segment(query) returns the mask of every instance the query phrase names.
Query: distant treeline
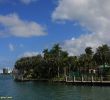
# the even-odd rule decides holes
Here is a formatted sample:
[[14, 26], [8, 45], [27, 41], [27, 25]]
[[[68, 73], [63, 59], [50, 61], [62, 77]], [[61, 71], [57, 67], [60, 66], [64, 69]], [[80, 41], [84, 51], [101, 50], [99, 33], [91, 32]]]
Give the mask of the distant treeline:
[[[98, 47], [94, 53], [91, 47], [89, 47], [85, 48], [85, 53], [80, 55], [81, 56], [69, 56], [67, 52], [68, 51], [63, 51], [59, 44], [55, 44], [50, 50], [48, 49], [43, 50], [43, 56], [39, 54], [39, 55], [31, 57], [24, 57], [17, 60], [15, 64], [15, 68], [19, 70], [22, 74], [24, 78], [30, 78], [45, 79], [49, 79], [57, 77], [64, 77], [70, 73], [71, 72], [79, 72], [83, 74], [86, 73], [86, 74], [89, 73], [89, 69], [93, 69], [96, 68], [101, 65], [105, 66], [105, 64], [110, 65], [110, 47], [106, 44]], [[82, 72], [80, 71], [83, 70]]]

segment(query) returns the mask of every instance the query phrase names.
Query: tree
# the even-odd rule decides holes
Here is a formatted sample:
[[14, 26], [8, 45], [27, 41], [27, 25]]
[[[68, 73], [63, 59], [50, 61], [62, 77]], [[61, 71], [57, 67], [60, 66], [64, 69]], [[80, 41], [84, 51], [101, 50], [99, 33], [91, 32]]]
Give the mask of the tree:
[[52, 48], [50, 52], [52, 55], [53, 59], [55, 63], [54, 64], [56, 65], [57, 69], [57, 76], [60, 77], [60, 71], [59, 73], [60, 69], [59, 62], [60, 62], [61, 56], [61, 46], [60, 48], [59, 44], [55, 44]]
[[95, 59], [97, 64], [100, 65], [104, 65], [105, 67], [105, 64], [109, 64], [110, 60], [110, 47], [109, 46], [105, 44], [106, 45], [103, 45], [98, 47], [94, 56]]
[[85, 50], [86, 56], [86, 61], [88, 69], [93, 66], [93, 52], [91, 47], [87, 47]]
[[105, 68], [105, 64], [106, 64], [110, 65], [110, 47], [108, 45], [104, 45], [100, 46], [97, 48], [95, 53], [94, 54], [91, 47], [89, 47], [85, 48], [85, 53], [80, 55], [81, 56], [68, 56], [68, 55], [67, 51], [63, 51], [59, 44], [55, 44], [50, 50], [46, 49], [43, 50], [43, 55], [44, 56], [40, 55], [29, 57], [23, 57], [17, 60], [15, 64], [15, 69], [18, 69], [20, 73], [21, 74], [22, 74], [24, 78], [29, 78], [46, 79], [52, 79], [56, 77], [58, 77], [58, 78], [63, 76], [64, 77], [68, 75], [70, 75], [71, 72], [76, 72], [76, 74], [87, 74], [89, 69], [95, 66], [95, 67], [103, 64]]

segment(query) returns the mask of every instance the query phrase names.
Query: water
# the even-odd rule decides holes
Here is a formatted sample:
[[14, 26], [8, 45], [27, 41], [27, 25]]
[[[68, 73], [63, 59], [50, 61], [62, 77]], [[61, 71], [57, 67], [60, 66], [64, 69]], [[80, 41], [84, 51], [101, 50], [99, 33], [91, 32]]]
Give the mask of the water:
[[13, 81], [12, 77], [4, 75], [0, 75], [0, 96], [10, 96], [14, 98], [12, 99], [8, 99], [11, 100], [110, 100], [110, 87], [103, 87], [95, 86], [97, 87], [87, 86], [75, 86], [71, 85], [57, 84], [44, 83], [36, 82], [17, 82]]

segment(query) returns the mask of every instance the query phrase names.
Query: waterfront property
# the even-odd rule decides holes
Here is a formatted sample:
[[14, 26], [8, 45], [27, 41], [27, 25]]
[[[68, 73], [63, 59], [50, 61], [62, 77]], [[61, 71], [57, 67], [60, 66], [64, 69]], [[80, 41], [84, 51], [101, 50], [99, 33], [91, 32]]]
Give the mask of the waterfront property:
[[1, 68], [0, 70], [0, 74], [4, 73], [3, 72]]
[[8, 74], [8, 69], [7, 68], [3, 68], [3, 74]]
[[29, 57], [23, 57], [20, 59], [16, 61], [13, 72], [14, 72], [15, 79], [23, 81], [28, 80], [44, 80], [66, 82], [74, 82], [74, 83], [79, 81], [81, 84], [81, 82], [86, 83], [93, 82], [91, 83], [100, 82], [98, 83], [107, 82], [105, 81], [109, 82], [110, 80], [110, 49], [108, 45], [103, 45], [98, 47], [95, 53], [94, 51], [94, 54], [91, 47], [87, 47], [85, 50], [85, 53], [80, 55], [81, 56], [69, 56], [67, 52], [62, 50], [62, 48], [58, 45], [60, 44], [55, 44], [50, 50], [46, 49], [43, 51], [43, 55], [44, 56], [40, 55]]
[[74, 77], [66, 77], [66, 81], [65, 82], [69, 84], [80, 85], [89, 85], [94, 86], [92, 85], [96, 86], [94, 85], [103, 86], [110, 86], [110, 80], [106, 79], [109, 77], [110, 77], [110, 76], [102, 77], [104, 76], [97, 76], [99, 77], [93, 76], [89, 76], [87, 77], [86, 75], [86, 77], [82, 75], [83, 76], [78, 77], [72, 76]]
[[4, 75], [8, 74], [11, 74], [12, 72], [13, 71], [9, 68], [2, 68], [4, 69], [0, 69], [0, 74], [6, 74]]

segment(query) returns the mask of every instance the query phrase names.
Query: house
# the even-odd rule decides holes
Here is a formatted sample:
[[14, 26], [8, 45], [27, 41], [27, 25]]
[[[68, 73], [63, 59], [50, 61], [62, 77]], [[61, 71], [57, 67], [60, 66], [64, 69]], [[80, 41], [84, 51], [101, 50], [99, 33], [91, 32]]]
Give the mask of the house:
[[108, 74], [110, 74], [110, 66], [106, 64], [104, 65], [97, 66], [99, 67], [97, 68], [98, 74], [105, 74], [103, 75]]

